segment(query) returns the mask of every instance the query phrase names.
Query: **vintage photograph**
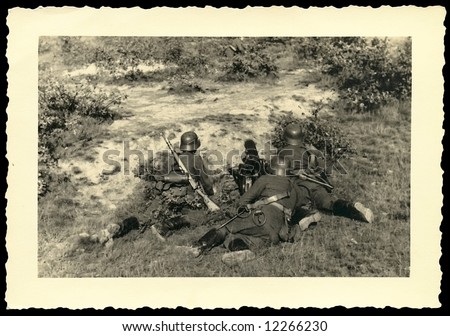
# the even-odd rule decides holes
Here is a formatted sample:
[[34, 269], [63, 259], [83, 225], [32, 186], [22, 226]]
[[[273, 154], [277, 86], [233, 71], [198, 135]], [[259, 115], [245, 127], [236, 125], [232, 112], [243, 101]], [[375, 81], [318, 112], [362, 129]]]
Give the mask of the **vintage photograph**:
[[411, 263], [410, 190], [411, 176], [411, 117], [412, 39], [408, 36], [334, 36], [330, 37], [242, 36], [59, 36], [39, 36], [38, 61], [38, 278], [259, 277], [376, 277], [409, 278]]
[[9, 309], [40, 308], [173, 308], [230, 309], [243, 307], [266, 308], [439, 307], [441, 290], [442, 186], [444, 59], [445, 8], [437, 7], [411, 7], [286, 8], [275, 6], [270, 8], [250, 7], [240, 10], [229, 8], [62, 8], [11, 9], [8, 14], [7, 132], [6, 299]]

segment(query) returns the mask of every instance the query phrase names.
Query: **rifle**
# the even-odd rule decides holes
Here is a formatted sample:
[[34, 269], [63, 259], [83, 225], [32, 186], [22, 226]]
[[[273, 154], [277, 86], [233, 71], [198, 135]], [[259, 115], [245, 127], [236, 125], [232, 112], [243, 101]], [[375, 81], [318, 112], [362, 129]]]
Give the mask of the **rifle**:
[[[225, 222], [219, 226], [214, 229], [218, 230], [224, 227], [234, 220], [239, 217], [244, 218], [248, 217], [250, 214], [250, 209], [246, 207], [241, 207], [243, 208], [238, 209], [238, 213]], [[245, 217], [244, 214], [247, 214]]]
[[209, 199], [209, 198], [203, 190], [201, 184], [198, 183], [191, 175], [183, 163], [170, 142], [162, 132], [161, 135], [172, 153], [177, 163], [183, 174], [185, 174], [190, 184], [196, 193], [198, 193], [202, 198], [205, 204], [210, 211], [215, 211], [220, 210], [219, 206]]
[[331, 191], [332, 189], [333, 191], [334, 187], [328, 183], [322, 182], [318, 180], [317, 181], [318, 177], [312, 177], [301, 171], [298, 174], [299, 178], [303, 180], [309, 181], [320, 185], [323, 186]]

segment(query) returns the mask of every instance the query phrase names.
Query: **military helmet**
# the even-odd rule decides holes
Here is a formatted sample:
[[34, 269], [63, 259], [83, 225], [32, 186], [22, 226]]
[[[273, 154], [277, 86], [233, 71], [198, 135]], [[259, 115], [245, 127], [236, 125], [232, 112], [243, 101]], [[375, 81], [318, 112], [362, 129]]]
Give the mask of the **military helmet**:
[[269, 170], [272, 175], [281, 176], [286, 176], [290, 175], [291, 171], [291, 161], [288, 157], [278, 156], [274, 156], [270, 161], [270, 163]]
[[187, 132], [186, 132], [181, 135], [180, 146], [180, 150], [185, 151], [194, 151], [198, 149], [200, 147], [201, 143], [196, 133], [191, 131]]
[[303, 142], [304, 138], [304, 134], [303, 134], [301, 126], [293, 123], [294, 124], [290, 124], [284, 129], [284, 133], [283, 135], [284, 139], [287, 143], [288, 144], [295, 145], [299, 145]]

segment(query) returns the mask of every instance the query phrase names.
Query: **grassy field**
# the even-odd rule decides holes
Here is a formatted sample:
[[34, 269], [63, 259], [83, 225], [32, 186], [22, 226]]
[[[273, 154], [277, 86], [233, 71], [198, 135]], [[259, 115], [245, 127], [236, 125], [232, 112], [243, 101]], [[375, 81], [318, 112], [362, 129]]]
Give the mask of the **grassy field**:
[[[180, 246], [188, 245], [208, 230], [204, 213], [197, 211], [189, 214], [195, 225], [176, 232], [163, 244], [148, 229], [142, 233], [135, 230], [120, 238], [114, 239], [112, 246], [106, 247], [97, 243], [81, 243], [79, 233], [96, 234], [112, 223], [118, 223], [130, 216], [136, 216], [142, 223], [150, 216], [146, 211], [145, 183], [131, 173], [126, 174], [125, 166], [136, 167], [141, 159], [138, 154], [125, 155], [124, 147], [141, 152], [146, 160], [150, 151], [158, 151], [166, 147], [158, 134], [162, 130], [176, 141], [185, 130], [196, 130], [202, 141], [201, 154], [205, 156], [215, 150], [226, 153], [234, 149], [241, 151], [244, 139], [253, 138], [259, 146], [267, 141], [273, 126], [270, 116], [291, 112], [298, 116], [311, 114], [313, 107], [338, 98], [333, 90], [322, 87], [316, 78], [311, 79], [310, 69], [294, 68], [291, 62], [279, 74], [278, 81], [237, 83], [202, 80], [201, 87], [206, 90], [175, 96], [168, 88], [171, 84], [165, 81], [145, 83], [122, 83], [105, 85], [128, 95], [122, 106], [125, 117], [98, 128], [92, 140], [82, 146], [73, 146], [59, 162], [59, 169], [69, 177], [54, 190], [39, 199], [38, 236], [39, 243], [38, 262], [40, 277], [342, 277], [409, 277], [410, 255], [410, 106], [389, 105], [378, 115], [346, 114], [329, 111], [323, 115], [342, 129], [359, 154], [339, 160], [348, 174], [335, 173], [331, 180], [337, 197], [360, 201], [372, 209], [376, 220], [371, 224], [325, 215], [320, 223], [301, 234], [299, 241], [260, 249], [255, 260], [230, 268], [220, 261], [225, 250], [219, 247], [199, 258], [190, 257]], [[107, 175], [103, 154], [109, 150], [118, 150], [117, 160], [122, 163], [121, 170]], [[229, 175], [221, 179], [232, 179]]]

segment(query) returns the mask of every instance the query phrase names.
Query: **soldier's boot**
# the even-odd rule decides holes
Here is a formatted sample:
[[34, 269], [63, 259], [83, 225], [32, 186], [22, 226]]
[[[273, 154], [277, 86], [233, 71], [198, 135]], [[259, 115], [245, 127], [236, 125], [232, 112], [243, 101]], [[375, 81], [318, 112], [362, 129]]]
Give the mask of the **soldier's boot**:
[[255, 259], [255, 254], [251, 251], [249, 246], [243, 239], [239, 238], [233, 238], [229, 243], [227, 247], [231, 252], [225, 253], [222, 257], [222, 262], [231, 267], [238, 264]]
[[195, 258], [205, 253], [213, 248], [222, 244], [225, 240], [226, 235], [226, 231], [223, 230], [211, 229], [197, 241], [192, 245], [191, 253]]
[[[308, 207], [300, 207], [295, 210], [295, 211], [291, 219], [291, 223], [289, 224], [293, 225], [298, 224], [299, 227], [301, 231], [308, 229], [310, 225], [315, 224], [320, 221], [322, 217], [320, 213], [316, 210], [312, 210]], [[294, 240], [297, 238], [295, 234], [294, 236]]]
[[312, 212], [312, 213], [306, 216], [299, 221], [299, 224], [298, 224], [302, 232], [308, 229], [310, 225], [315, 224], [320, 221], [322, 217], [320, 213], [321, 212]]
[[256, 258], [255, 253], [248, 249], [244, 249], [246, 250], [241, 250], [229, 252], [224, 254], [222, 257], [222, 262], [228, 266], [234, 266], [244, 262], [250, 261]]
[[236, 251], [247, 250], [250, 248], [249, 246], [243, 239], [239, 238], [233, 238], [229, 243], [227, 247], [231, 252]]
[[169, 232], [168, 228], [164, 225], [159, 223], [157, 223], [151, 226], [151, 232], [160, 240], [164, 242], [165, 242]]
[[157, 223], [153, 225], [152, 224], [151, 230], [154, 235], [160, 240], [162, 241], [166, 241], [166, 239], [173, 231], [181, 229], [181, 228], [190, 226], [190, 224], [184, 216], [177, 216], [179, 217], [175, 217], [168, 220], [163, 223]]
[[348, 218], [357, 220], [369, 223], [372, 223], [374, 216], [372, 211], [368, 208], [367, 208], [362, 204], [358, 202], [354, 203], [349, 202], [344, 200], [339, 199], [334, 202], [333, 207], [333, 214], [339, 216], [343, 216]]

